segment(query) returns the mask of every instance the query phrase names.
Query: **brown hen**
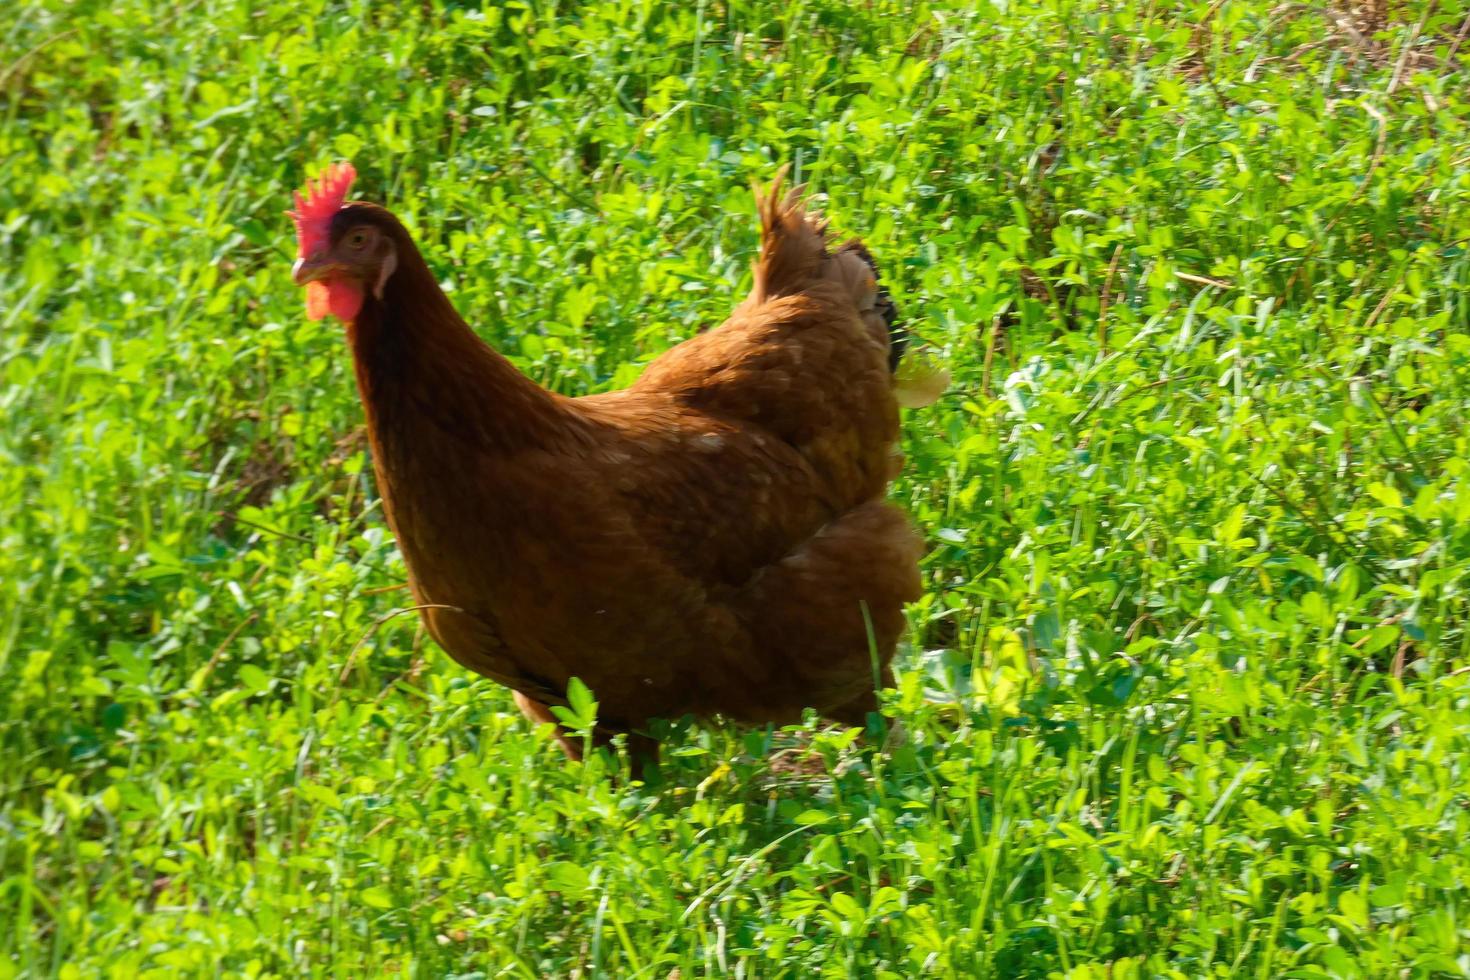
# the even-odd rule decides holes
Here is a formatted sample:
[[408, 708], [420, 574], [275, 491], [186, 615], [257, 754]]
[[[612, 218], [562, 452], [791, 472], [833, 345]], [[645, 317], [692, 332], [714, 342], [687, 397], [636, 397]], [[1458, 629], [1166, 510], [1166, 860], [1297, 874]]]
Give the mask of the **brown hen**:
[[808, 707], [835, 721], [859, 726], [876, 706], [875, 688], [887, 684], [905, 603], [920, 596], [920, 541], [903, 513], [883, 500], [900, 461], [894, 370], [902, 345], [892, 306], [866, 250], [857, 242], [830, 249], [821, 223], [777, 183], [758, 200], [763, 239], [751, 293], [724, 324], [668, 350], [625, 391], [566, 398], [538, 387], [477, 337], [451, 306], [401, 222], [378, 205], [344, 202], [353, 171], [334, 167], [296, 208], [301, 254], [294, 271], [314, 317], [330, 312], [345, 320], [385, 513], [405, 560], [430, 635], [458, 662], [513, 689], [527, 717], [551, 722], [547, 706], [565, 704], [569, 679], [580, 678], [598, 698], [602, 733], [630, 732], [636, 752], [657, 757], [645, 731], [649, 719], [720, 715], [743, 723], [792, 722]]

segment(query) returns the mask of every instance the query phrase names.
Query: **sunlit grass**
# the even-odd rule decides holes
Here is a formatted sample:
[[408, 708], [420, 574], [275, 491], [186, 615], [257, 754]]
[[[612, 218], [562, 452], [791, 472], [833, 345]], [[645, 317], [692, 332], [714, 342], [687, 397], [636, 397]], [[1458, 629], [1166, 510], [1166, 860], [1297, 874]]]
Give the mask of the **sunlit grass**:
[[[745, 2], [564, 4], [74, 3], [25, 4], [0, 26], [0, 774], [0, 976], [792, 976], [1418, 976], [1470, 974], [1470, 443], [1470, 109], [1464, 5], [1323, 8], [1239, 0], [1194, 5]], [[749, 185], [790, 161], [841, 231], [867, 237], [917, 335], [947, 357], [956, 381], [941, 403], [906, 418], [907, 470], [896, 490], [933, 545], [892, 711], [911, 738], [886, 756], [844, 732], [748, 732], [674, 725], [658, 792], [606, 777], [606, 758], [575, 767], [515, 713], [507, 691], [456, 668], [401, 615], [403, 568], [377, 504], [340, 328], [304, 321], [283, 208], [308, 169], [345, 156], [363, 173], [357, 190], [402, 215], [469, 322], [534, 378], [568, 394], [620, 386], [669, 345], [722, 318], [745, 289], [756, 236]]]

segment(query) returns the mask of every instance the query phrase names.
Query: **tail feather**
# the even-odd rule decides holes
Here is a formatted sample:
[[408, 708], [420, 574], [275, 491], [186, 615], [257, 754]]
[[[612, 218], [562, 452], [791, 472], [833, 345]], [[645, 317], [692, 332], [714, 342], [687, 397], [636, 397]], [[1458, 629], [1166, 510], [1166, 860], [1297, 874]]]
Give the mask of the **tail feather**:
[[876, 290], [872, 302], [872, 309], [878, 315], [889, 338], [889, 365], [891, 371], [896, 371], [907, 345], [908, 333], [900, 319], [897, 307], [886, 287], [882, 283], [880, 273], [876, 262], [864, 244], [859, 239], [852, 239], [838, 249], [838, 256], [849, 254], [854, 255], [864, 263], [872, 278], [872, 289]]
[[782, 167], [767, 192], [755, 189], [762, 228], [761, 253], [755, 266], [752, 299], [757, 303], [801, 292], [815, 280], [836, 281], [849, 289], [858, 308], [872, 325], [888, 337], [890, 370], [896, 370], [908, 338], [891, 295], [881, 283], [876, 262], [862, 242], [854, 238], [838, 248], [834, 255], [827, 250], [827, 222], [806, 209], [803, 199], [804, 187], [799, 185], [782, 193], [788, 167]]
[[758, 303], [803, 291], [819, 274], [826, 259], [826, 222], [807, 212], [803, 200], [804, 186], [799, 185], [782, 193], [788, 167], [783, 166], [767, 192], [756, 191], [762, 234], [760, 254], [755, 267], [753, 297]]

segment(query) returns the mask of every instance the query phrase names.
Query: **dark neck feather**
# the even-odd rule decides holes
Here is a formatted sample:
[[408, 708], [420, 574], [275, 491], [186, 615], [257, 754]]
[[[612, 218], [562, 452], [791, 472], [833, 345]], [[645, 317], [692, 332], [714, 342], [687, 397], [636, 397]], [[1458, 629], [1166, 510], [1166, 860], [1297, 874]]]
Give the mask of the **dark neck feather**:
[[370, 432], [379, 451], [394, 457], [401, 451], [430, 450], [431, 446], [507, 453], [549, 443], [566, 425], [563, 400], [536, 385], [474, 334], [444, 294], [411, 239], [399, 228], [394, 236], [399, 261], [379, 300], [369, 292], [357, 319], [347, 330], [354, 357], [358, 384]]

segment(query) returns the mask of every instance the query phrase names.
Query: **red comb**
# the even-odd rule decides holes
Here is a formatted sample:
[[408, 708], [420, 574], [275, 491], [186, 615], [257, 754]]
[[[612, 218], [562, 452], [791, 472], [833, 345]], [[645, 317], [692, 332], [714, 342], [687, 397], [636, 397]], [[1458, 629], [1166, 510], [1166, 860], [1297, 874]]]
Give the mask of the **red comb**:
[[305, 192], [297, 191], [294, 196], [295, 208], [287, 213], [295, 222], [298, 238], [298, 257], [304, 258], [326, 243], [331, 218], [343, 205], [357, 173], [351, 163], [343, 162], [329, 165], [316, 182], [308, 182]]

